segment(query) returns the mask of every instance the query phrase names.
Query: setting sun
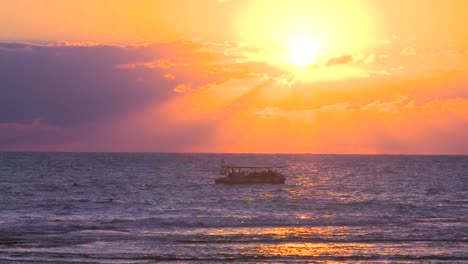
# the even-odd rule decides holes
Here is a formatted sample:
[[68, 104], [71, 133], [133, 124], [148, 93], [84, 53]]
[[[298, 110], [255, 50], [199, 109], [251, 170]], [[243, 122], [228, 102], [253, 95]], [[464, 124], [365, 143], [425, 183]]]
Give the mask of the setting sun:
[[306, 65], [314, 63], [316, 60], [317, 53], [317, 49], [315, 45], [311, 40], [305, 39], [297, 39], [292, 45], [287, 55], [288, 59], [289, 59], [289, 63], [302, 67], [306, 66]]

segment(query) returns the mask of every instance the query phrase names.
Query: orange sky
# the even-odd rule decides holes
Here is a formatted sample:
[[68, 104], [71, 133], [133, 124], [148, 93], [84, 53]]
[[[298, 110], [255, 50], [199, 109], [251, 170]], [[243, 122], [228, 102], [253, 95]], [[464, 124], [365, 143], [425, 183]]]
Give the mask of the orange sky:
[[[57, 43], [61, 41], [71, 46], [116, 45], [144, 46], [154, 43], [163, 43], [177, 47], [177, 54], [152, 56], [114, 65], [116, 70], [125, 73], [148, 69], [172, 84], [173, 96], [128, 114], [101, 121], [82, 141], [48, 148], [79, 150], [130, 151], [257, 152], [436, 154], [468, 154], [468, 32], [466, 28], [467, 0], [360, 1], [341, 0], [323, 1], [304, 0], [270, 1], [217, 0], [131, 1], [101, 0], [16, 0], [0, 2], [0, 10], [6, 10], [0, 18], [0, 42]], [[190, 130], [203, 135], [195, 141], [169, 137], [183, 130]], [[172, 138], [173, 144], [161, 149], [151, 138]]]

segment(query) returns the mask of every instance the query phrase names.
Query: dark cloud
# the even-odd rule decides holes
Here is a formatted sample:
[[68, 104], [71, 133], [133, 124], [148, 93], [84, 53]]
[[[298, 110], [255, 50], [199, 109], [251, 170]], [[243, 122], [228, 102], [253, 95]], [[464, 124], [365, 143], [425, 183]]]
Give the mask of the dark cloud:
[[164, 58], [173, 54], [177, 57], [176, 47], [165, 44], [133, 47], [94, 45], [36, 45], [16, 43], [0, 43], [0, 123], [28, 122], [28, 120], [40, 119], [45, 124], [64, 126], [70, 126], [85, 122], [93, 122], [136, 110], [172, 96], [172, 89], [174, 85], [169, 79], [163, 77], [162, 69], [137, 69], [130, 71], [126, 71], [116, 68], [116, 65], [129, 63], [135, 61]]
[[81, 142], [107, 122], [140, 112], [147, 108], [167, 101], [176, 95], [173, 90], [179, 83], [187, 83], [190, 79], [194, 84], [205, 82], [206, 74], [193, 81], [193, 72], [171, 71], [172, 76], [177, 76], [177, 81], [167, 77], [167, 63], [160, 63], [163, 67], [135, 67], [131, 69], [121, 69], [117, 65], [127, 65], [141, 61], [170, 62], [176, 64], [183, 61], [193, 62], [196, 58], [197, 45], [187, 42], [178, 42], [166, 44], [156, 44], [137, 46], [118, 46], [68, 42], [66, 43], [38, 44], [18, 43], [0, 43], [0, 149], [33, 149], [37, 146], [57, 146]]
[[[144, 123], [139, 122], [141, 114], [163, 105], [178, 96], [174, 89], [182, 84], [199, 87], [212, 83], [221, 83], [233, 77], [233, 71], [237, 73], [234, 77], [247, 78], [247, 73], [243, 69], [246, 65], [231, 65], [233, 60], [239, 55], [225, 55], [223, 49], [206, 44], [187, 41], [177, 41], [172, 43], [154, 44], [146, 44], [134, 46], [106, 45], [97, 43], [69, 42], [43, 43], [0, 43], [0, 149], [6, 150], [25, 149], [65, 149], [69, 146], [76, 150], [81, 147], [92, 146], [88, 151], [97, 150], [102, 141], [102, 150], [112, 149], [118, 139], [120, 145], [133, 143], [127, 149], [150, 146], [159, 150], [166, 144], [168, 150], [177, 143], [200, 142], [200, 135], [193, 133], [193, 129], [181, 129], [189, 134], [181, 133], [177, 137], [177, 142], [170, 142], [174, 136], [173, 129], [164, 134], [161, 126], [168, 122], [171, 128], [176, 127], [167, 116], [149, 116]], [[203, 125], [201, 135], [206, 135], [212, 126]], [[161, 134], [163, 138], [150, 142], [157, 134]], [[110, 139], [109, 135], [123, 135], [119, 138]], [[130, 129], [126, 135], [117, 132]], [[201, 120], [187, 127], [198, 126]], [[134, 118], [134, 123], [125, 121]]]
[[347, 64], [353, 61], [354, 59], [352, 55], [343, 55], [341, 56], [332, 58], [327, 61], [326, 66], [332, 66], [336, 65]]

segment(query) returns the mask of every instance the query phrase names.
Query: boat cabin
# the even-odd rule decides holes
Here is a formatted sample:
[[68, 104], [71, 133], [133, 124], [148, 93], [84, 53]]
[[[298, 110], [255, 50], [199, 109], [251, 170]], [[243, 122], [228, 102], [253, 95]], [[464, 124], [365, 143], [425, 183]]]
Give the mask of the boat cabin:
[[276, 169], [283, 168], [280, 166], [221, 166], [221, 170], [220, 173], [225, 176], [217, 179], [216, 178], [216, 183], [234, 184], [249, 183], [285, 183], [285, 177]]
[[223, 175], [232, 176], [245, 176], [253, 173], [276, 174], [278, 173], [277, 169], [282, 168], [281, 166], [222, 166], [221, 170], [221, 174]]

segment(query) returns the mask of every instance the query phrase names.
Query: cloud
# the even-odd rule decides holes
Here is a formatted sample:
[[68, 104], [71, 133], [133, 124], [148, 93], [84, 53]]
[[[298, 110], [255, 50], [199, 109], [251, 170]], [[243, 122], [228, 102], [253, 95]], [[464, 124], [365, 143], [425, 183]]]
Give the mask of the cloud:
[[[64, 41], [60, 41], [58, 42], [52, 42], [45, 44], [45, 46], [50, 47], [88, 47], [105, 46], [105, 44], [94, 42], [74, 42]], [[28, 44], [31, 45], [36, 45], [34, 44]]]
[[347, 64], [353, 61], [353, 56], [351, 55], [340, 55], [342, 56], [332, 58], [327, 61], [326, 66], [330, 67], [331, 66], [345, 64]]
[[[0, 43], [0, 87], [1, 91], [0, 102], [0, 123], [11, 122], [19, 122], [40, 118], [43, 123], [61, 126], [71, 126], [87, 123], [97, 122], [124, 115], [167, 100], [174, 96], [173, 90], [174, 86], [173, 81], [176, 75], [181, 83], [190, 83], [197, 87], [218, 80], [226, 79], [227, 75], [211, 72], [211, 66], [202, 64], [209, 55], [200, 51], [200, 45], [192, 42], [177, 41], [172, 43], [157, 43], [138, 46], [124, 46], [100, 44], [59, 42], [39, 44], [19, 43]], [[169, 68], [173, 69], [172, 73], [163, 72]], [[188, 63], [179, 63], [181, 60]]]
[[[0, 50], [0, 85], [2, 92], [0, 99], [0, 122], [18, 122], [40, 118], [42, 122], [53, 125], [68, 126], [86, 122], [93, 122], [114, 117], [159, 101], [163, 101], [171, 95], [172, 85], [170, 81], [158, 75], [142, 71], [131, 71], [125, 72], [115, 69], [114, 65], [138, 58], [149, 50], [157, 51], [159, 46], [134, 48], [107, 46], [33, 46], [25, 44], [5, 44], [1, 43], [0, 47], [8, 47], [10, 50]], [[32, 51], [25, 51], [28, 46]], [[148, 82], [140, 82], [141, 78]], [[154, 89], [154, 85], [158, 85], [158, 89]]]
[[3, 132], [8, 131], [16, 131], [14, 132], [23, 131], [37, 130], [36, 129], [51, 131], [58, 130], [59, 128], [51, 126], [41, 124], [41, 123], [40, 119], [34, 119], [29, 123], [0, 123], [0, 128]]
[[164, 78], [172, 80], [175, 80], [175, 76], [173, 74], [167, 73], [163, 75]]
[[402, 107], [403, 105], [407, 105], [408, 103], [408, 97], [402, 96], [401, 95], [398, 99], [386, 102], [382, 102], [379, 100], [374, 101], [366, 105], [360, 107], [362, 108], [359, 109], [365, 110], [369, 110], [377, 112], [379, 112], [398, 113]]
[[52, 144], [63, 143], [72, 139], [69, 134], [66, 137], [64, 133], [66, 129], [60, 127], [44, 124], [42, 123], [40, 119], [35, 119], [28, 122], [20, 122], [0, 123], [0, 149], [9, 150], [20, 150], [24, 148], [29, 148], [30, 151], [39, 141], [42, 144]]
[[374, 62], [376, 56], [374, 55], [376, 54], [371, 54], [369, 55], [364, 59], [364, 63], [367, 64]]
[[197, 91], [199, 89], [194, 88], [191, 84], [182, 84], [178, 85], [172, 90], [177, 93], [181, 93]]
[[186, 84], [181, 84], [176, 86], [173, 90], [174, 92], [179, 93], [194, 92], [199, 91], [203, 89], [207, 89], [213, 87], [217, 86], [216, 85], [215, 83], [209, 83], [198, 87], [194, 87], [191, 83], [184, 83]]
[[159, 60], [148, 62], [142, 62], [126, 64], [122, 64], [116, 65], [117, 68], [122, 69], [127, 69], [144, 68], [153, 69], [155, 68], [164, 69], [176, 67], [186, 66], [188, 64], [180, 63], [175, 63], [173, 62], [169, 59], [157, 59]]
[[407, 46], [400, 51], [400, 55], [407, 56], [415, 56], [423, 58], [426, 57], [460, 57], [468, 55], [468, 50], [464, 49], [450, 48], [421, 48], [413, 46]]

